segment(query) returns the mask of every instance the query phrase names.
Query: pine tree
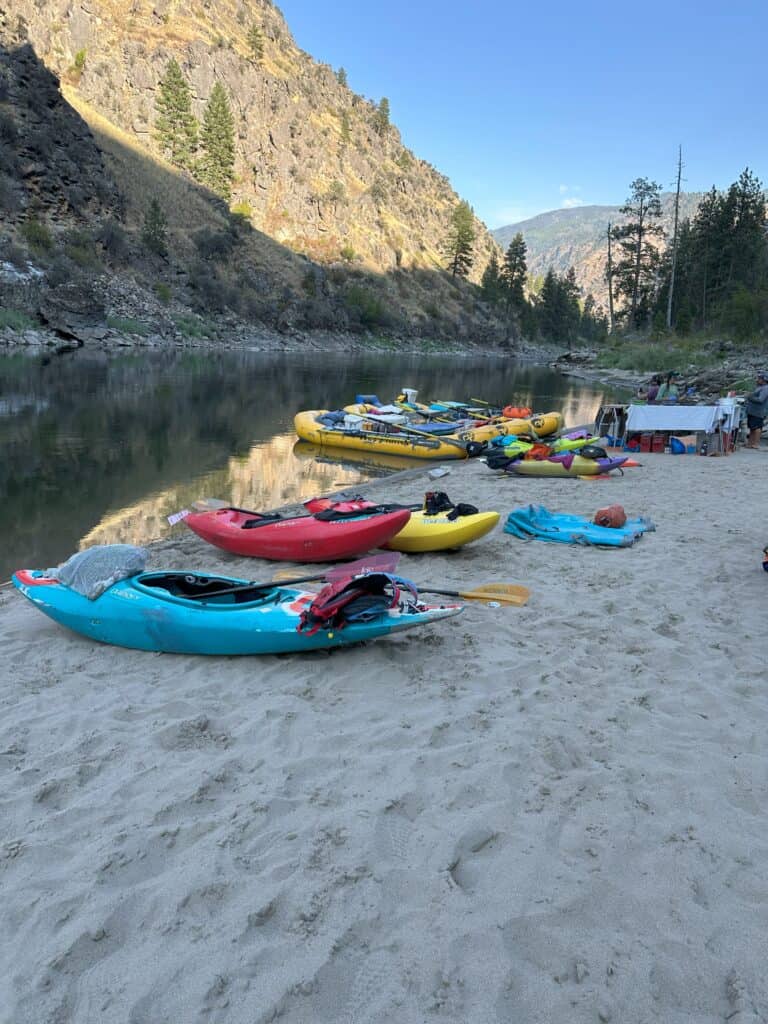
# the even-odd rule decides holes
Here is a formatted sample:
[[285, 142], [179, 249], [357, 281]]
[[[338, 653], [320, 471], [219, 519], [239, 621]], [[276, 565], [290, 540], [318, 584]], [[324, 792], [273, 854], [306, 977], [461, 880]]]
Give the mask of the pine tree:
[[377, 108], [374, 118], [374, 127], [378, 134], [383, 135], [387, 132], [390, 124], [390, 108], [388, 99], [384, 96], [381, 100]]
[[507, 311], [514, 310], [520, 312], [525, 303], [525, 288], [527, 280], [527, 246], [524, 240], [522, 233], [518, 232], [512, 239], [505, 254], [502, 278], [506, 296]]
[[498, 304], [502, 297], [503, 291], [503, 287], [498, 257], [494, 249], [483, 273], [481, 281], [481, 291], [484, 300], [492, 305]]
[[220, 82], [215, 82], [208, 103], [205, 109], [200, 137], [203, 154], [198, 165], [198, 177], [201, 182], [224, 199], [229, 200], [234, 176], [235, 145], [234, 138], [234, 120], [226, 93]]
[[645, 178], [637, 178], [630, 184], [632, 194], [621, 209], [622, 214], [629, 217], [629, 221], [612, 229], [612, 239], [618, 242], [619, 255], [612, 269], [612, 277], [616, 296], [624, 296], [628, 303], [627, 316], [633, 327], [641, 327], [650, 317], [657, 270], [660, 256], [657, 246], [653, 244], [653, 239], [662, 237], [664, 232], [658, 221], [662, 215], [659, 185]]
[[451, 218], [451, 228], [445, 244], [445, 254], [448, 259], [448, 268], [453, 276], [467, 277], [474, 261], [474, 246], [475, 238], [474, 215], [472, 209], [466, 201], [460, 201], [454, 209]]
[[346, 70], [341, 66], [336, 73], [337, 80], [340, 85], [346, 87], [348, 83]]
[[157, 197], [153, 197], [145, 214], [142, 232], [142, 240], [149, 251], [161, 256], [165, 256], [167, 252], [167, 222]]
[[169, 154], [170, 159], [176, 166], [189, 170], [193, 168], [194, 157], [198, 139], [198, 124], [192, 113], [190, 90], [182, 71], [175, 59], [171, 59], [162, 78], [156, 100], [156, 109], [158, 114], [155, 126], [156, 136], [164, 151]]
[[257, 65], [261, 65], [264, 55], [264, 43], [262, 31], [255, 23], [252, 23], [248, 31], [246, 38], [251, 54], [252, 61]]

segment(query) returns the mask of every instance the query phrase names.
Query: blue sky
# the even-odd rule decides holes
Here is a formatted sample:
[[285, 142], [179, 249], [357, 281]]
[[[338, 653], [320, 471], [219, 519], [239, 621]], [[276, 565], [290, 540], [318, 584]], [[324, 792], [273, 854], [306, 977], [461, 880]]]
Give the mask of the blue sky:
[[277, 0], [298, 45], [319, 61], [346, 69], [350, 88], [376, 101], [385, 95], [405, 144], [443, 173], [491, 229], [561, 206], [624, 201], [630, 180], [645, 175], [670, 188], [675, 174], [678, 143], [683, 146], [685, 188], [692, 191], [728, 186], [747, 165], [765, 182], [768, 172], [768, 0], [665, 0], [646, 0], [643, 4], [586, 0], [576, 4], [559, 0], [476, 0], [471, 4], [432, 0]]

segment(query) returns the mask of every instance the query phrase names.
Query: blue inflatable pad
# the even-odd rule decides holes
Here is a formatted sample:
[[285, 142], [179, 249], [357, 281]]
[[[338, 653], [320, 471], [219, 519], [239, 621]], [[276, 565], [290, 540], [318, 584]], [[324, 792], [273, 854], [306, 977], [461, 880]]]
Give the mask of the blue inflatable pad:
[[553, 542], [612, 547], [627, 547], [632, 545], [646, 532], [655, 531], [655, 526], [651, 520], [643, 518], [629, 519], [623, 527], [617, 528], [597, 526], [585, 517], [550, 512], [545, 507], [530, 505], [513, 510], [509, 515], [503, 531], [523, 539], [536, 539]]

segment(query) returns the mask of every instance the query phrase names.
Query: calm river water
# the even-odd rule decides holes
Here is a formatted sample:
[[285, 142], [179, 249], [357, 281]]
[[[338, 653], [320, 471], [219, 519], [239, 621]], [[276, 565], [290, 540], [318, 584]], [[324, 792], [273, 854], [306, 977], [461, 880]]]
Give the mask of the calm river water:
[[354, 401], [356, 393], [376, 393], [386, 402], [406, 386], [418, 389], [423, 399], [481, 398], [490, 402], [532, 406], [538, 411], [561, 409], [568, 425], [589, 422], [602, 402], [615, 396], [598, 386], [579, 382], [542, 367], [502, 359], [468, 359], [390, 355], [269, 355], [249, 352], [135, 353], [110, 357], [79, 352], [47, 360], [25, 354], [0, 356], [0, 582], [16, 567], [51, 567], [82, 547], [100, 543], [143, 543], [186, 529], [182, 524], [170, 528], [165, 517], [201, 497], [220, 497], [238, 506], [264, 510], [416, 464], [412, 459], [385, 459], [375, 464], [365, 455], [334, 458], [296, 440], [292, 423], [294, 413], [304, 408], [336, 408]]

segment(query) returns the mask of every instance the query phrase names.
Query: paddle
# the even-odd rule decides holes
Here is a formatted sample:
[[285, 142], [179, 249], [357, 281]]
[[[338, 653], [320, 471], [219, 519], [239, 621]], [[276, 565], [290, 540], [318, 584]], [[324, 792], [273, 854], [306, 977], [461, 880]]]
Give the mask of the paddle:
[[[485, 603], [493, 602], [512, 605], [521, 606], [526, 604], [530, 595], [529, 589], [520, 585], [501, 583], [484, 583], [472, 589], [459, 591], [429, 588], [414, 584], [419, 592], [452, 597], [459, 597], [468, 601], [481, 601]], [[274, 582], [289, 582], [285, 577], [290, 570], [280, 570], [273, 577]], [[332, 578], [328, 576], [321, 576], [324, 580]], [[331, 570], [338, 576], [337, 570]]]
[[327, 569], [320, 573], [300, 577], [290, 576], [292, 570], [284, 570], [274, 576], [272, 580], [264, 582], [250, 581], [195, 596], [190, 599], [201, 600], [251, 589], [269, 589], [279, 579], [285, 585], [322, 580], [328, 582], [347, 575], [357, 575], [368, 572], [395, 572], [400, 556], [397, 552], [368, 555], [356, 561], [341, 564]]
[[500, 583], [487, 583], [479, 585], [475, 589], [456, 591], [423, 587], [417, 584], [417, 590], [421, 593], [434, 594], [452, 597], [458, 597], [467, 601], [480, 601], [486, 603], [495, 603], [507, 605], [524, 606], [527, 602], [530, 595], [529, 588], [519, 585]]

